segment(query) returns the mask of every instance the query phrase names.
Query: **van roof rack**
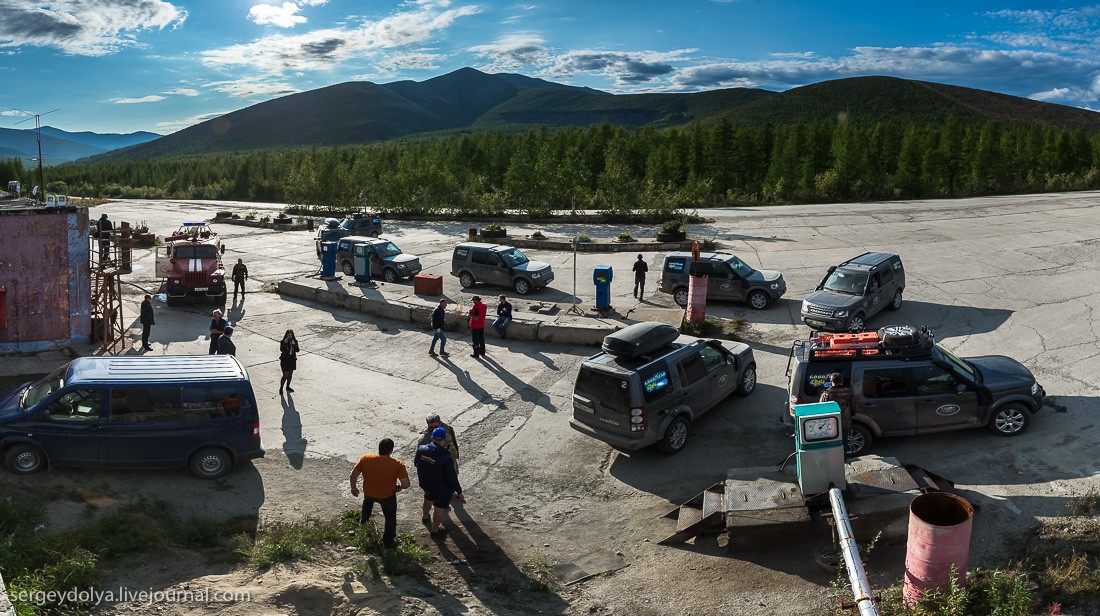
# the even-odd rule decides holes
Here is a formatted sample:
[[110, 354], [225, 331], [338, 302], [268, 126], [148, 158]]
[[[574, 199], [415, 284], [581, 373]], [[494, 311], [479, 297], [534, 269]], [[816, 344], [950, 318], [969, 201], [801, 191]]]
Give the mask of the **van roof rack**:
[[918, 329], [908, 325], [882, 327], [879, 331], [843, 333], [829, 333], [813, 332], [805, 343], [808, 353], [807, 359], [842, 359], [887, 357], [892, 358], [927, 357], [935, 341], [933, 331], [925, 327]]

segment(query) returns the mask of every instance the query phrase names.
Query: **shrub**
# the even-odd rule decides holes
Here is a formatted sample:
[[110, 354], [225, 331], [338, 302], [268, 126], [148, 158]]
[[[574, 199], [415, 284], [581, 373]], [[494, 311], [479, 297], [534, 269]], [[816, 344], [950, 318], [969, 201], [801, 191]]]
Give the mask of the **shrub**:
[[628, 231], [623, 231], [618, 234], [618, 240], [622, 242], [631, 242], [636, 241]]
[[499, 223], [490, 223], [485, 226], [483, 230], [492, 231], [501, 231], [502, 227]]
[[577, 241], [580, 243], [588, 243], [593, 242], [591, 238], [587, 233], [582, 231], [578, 235]]
[[539, 231], [534, 231], [530, 236], [531, 239], [540, 240], [546, 239], [546, 236]]
[[660, 233], [674, 233], [680, 230], [682, 222], [679, 220], [670, 220], [663, 223], [660, 228]]

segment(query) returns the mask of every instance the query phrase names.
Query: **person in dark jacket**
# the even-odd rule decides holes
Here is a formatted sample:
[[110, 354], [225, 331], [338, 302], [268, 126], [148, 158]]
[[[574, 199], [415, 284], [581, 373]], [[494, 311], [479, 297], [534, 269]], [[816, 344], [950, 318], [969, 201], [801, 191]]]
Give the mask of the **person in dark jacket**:
[[110, 254], [110, 240], [113, 229], [113, 223], [109, 219], [107, 214], [103, 212], [97, 224], [97, 230], [99, 233], [99, 238], [100, 260], [101, 264], [106, 262], [109, 258]]
[[473, 352], [470, 357], [477, 358], [485, 355], [485, 349], [484, 328], [487, 312], [487, 306], [481, 300], [480, 296], [473, 296], [473, 306], [469, 312], [469, 323], [472, 334], [472, 340]]
[[282, 396], [284, 383], [288, 393], [294, 393], [291, 384], [294, 370], [296, 369], [296, 356], [299, 351], [299, 346], [294, 333], [292, 329], [287, 329], [280, 343], [280, 366], [283, 374], [280, 384], [279, 392]]
[[430, 524], [430, 531], [433, 537], [440, 537], [448, 530], [442, 523], [452, 500], [461, 502], [465, 500], [457, 475], [457, 471], [452, 457], [445, 445], [447, 434], [446, 428], [440, 427], [433, 430], [431, 443], [418, 447], [414, 459], [414, 465], [417, 471], [419, 485], [424, 493], [422, 523]]
[[224, 329], [224, 333], [219, 337], [217, 347], [216, 354], [235, 356], [236, 349], [235, 344], [230, 340], [233, 333], [233, 328], [227, 325]]
[[648, 272], [648, 266], [642, 254], [638, 254], [632, 269], [635, 275], [634, 297], [641, 300], [643, 295], [647, 272]]
[[498, 305], [496, 309], [497, 318], [492, 325], [502, 339], [506, 338], [507, 327], [512, 322], [512, 305], [507, 301], [506, 296], [500, 294]]
[[431, 314], [431, 327], [433, 331], [433, 336], [428, 355], [435, 356], [435, 345], [438, 340], [440, 344], [440, 348], [439, 355], [446, 357], [450, 355], [445, 350], [446, 341], [445, 328], [447, 300], [441, 299], [438, 305]]
[[208, 354], [212, 355], [217, 353], [218, 346], [218, 342], [228, 324], [228, 322], [223, 318], [222, 311], [215, 309], [211, 315], [211, 320], [209, 328], [210, 334], [210, 342]]
[[153, 308], [151, 302], [151, 295], [146, 294], [143, 301], [140, 306], [140, 322], [142, 326], [142, 351], [153, 350], [149, 343], [149, 338], [151, 331], [151, 326], [155, 324]]
[[231, 276], [234, 283], [234, 296], [236, 296], [239, 288], [242, 298], [245, 293], [245, 282], [248, 277], [248, 273], [247, 266], [243, 263], [243, 259], [239, 258], [237, 263], [233, 268]]
[[426, 418], [427, 428], [422, 433], [418, 446], [426, 445], [432, 442], [433, 434], [436, 428], [444, 428], [446, 432], [446, 436], [444, 440], [443, 445], [450, 453], [457, 469], [459, 460], [459, 448], [457, 444], [457, 440], [456, 433], [453, 427], [446, 423], [442, 422], [440, 415], [433, 413]]

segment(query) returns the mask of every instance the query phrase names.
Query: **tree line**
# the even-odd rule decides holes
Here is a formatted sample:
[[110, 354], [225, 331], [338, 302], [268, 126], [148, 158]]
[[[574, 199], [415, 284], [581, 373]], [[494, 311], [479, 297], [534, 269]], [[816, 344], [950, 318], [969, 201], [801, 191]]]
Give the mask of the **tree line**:
[[[461, 213], [490, 215], [516, 209], [537, 217], [555, 210], [596, 208], [618, 213], [641, 209], [660, 214], [717, 206], [924, 198], [951, 198], [982, 195], [1093, 189], [1100, 187], [1100, 135], [1042, 125], [967, 124], [951, 119], [939, 126], [879, 122], [866, 126], [822, 122], [785, 125], [739, 126], [726, 122], [667, 129], [614, 127], [608, 124], [513, 133], [498, 131], [365, 145], [264, 150], [56, 166], [46, 170], [48, 190], [89, 197], [208, 199], [285, 202], [302, 211], [345, 211], [362, 207], [395, 213]], [[30, 187], [37, 172], [12, 159], [0, 162], [0, 179], [19, 179]]]

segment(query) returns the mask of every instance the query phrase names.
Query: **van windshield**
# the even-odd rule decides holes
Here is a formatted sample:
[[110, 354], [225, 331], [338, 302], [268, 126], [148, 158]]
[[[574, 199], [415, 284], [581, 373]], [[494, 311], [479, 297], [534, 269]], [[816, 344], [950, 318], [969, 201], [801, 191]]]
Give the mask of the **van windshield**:
[[590, 369], [582, 367], [578, 375], [574, 390], [575, 393], [594, 402], [598, 402], [604, 409], [625, 413], [630, 412], [629, 385], [626, 379]]
[[746, 278], [753, 274], [755, 270], [746, 264], [737, 257], [735, 255], [726, 261], [726, 262], [740, 278]]
[[498, 252], [503, 258], [506, 264], [513, 267], [527, 263], [529, 260], [521, 251], [515, 248]]
[[863, 273], [849, 272], [838, 269], [829, 276], [824, 285], [824, 289], [844, 294], [859, 295], [861, 296], [865, 294], [868, 279], [867, 274]]
[[64, 378], [68, 367], [68, 363], [32, 385], [20, 395], [19, 410], [26, 410], [36, 405], [53, 393], [63, 388], [65, 384]]

